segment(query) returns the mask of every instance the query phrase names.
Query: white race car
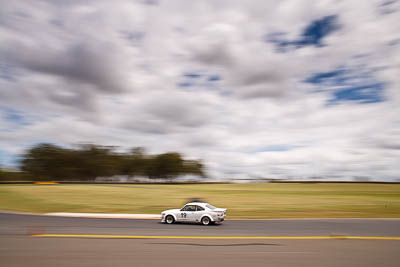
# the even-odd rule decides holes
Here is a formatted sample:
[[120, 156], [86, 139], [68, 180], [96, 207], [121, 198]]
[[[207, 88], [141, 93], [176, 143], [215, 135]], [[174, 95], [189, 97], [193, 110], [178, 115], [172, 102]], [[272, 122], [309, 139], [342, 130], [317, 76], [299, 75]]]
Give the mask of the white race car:
[[192, 202], [186, 204], [183, 208], [179, 209], [172, 209], [163, 211], [161, 215], [161, 222], [164, 223], [171, 224], [175, 222], [196, 222], [201, 223], [204, 225], [208, 225], [212, 223], [220, 223], [224, 221], [226, 214], [226, 208], [217, 208], [207, 203], [201, 202]]

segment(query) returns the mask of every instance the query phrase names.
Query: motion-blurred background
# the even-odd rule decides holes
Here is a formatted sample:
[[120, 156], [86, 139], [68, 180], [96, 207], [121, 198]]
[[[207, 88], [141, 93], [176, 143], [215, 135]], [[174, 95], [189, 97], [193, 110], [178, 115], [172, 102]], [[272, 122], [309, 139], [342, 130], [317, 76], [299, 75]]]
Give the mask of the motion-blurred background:
[[[372, 266], [399, 266], [400, 227], [400, 0], [206, 0], [0, 0], [0, 267], [41, 266], [212, 266]], [[161, 211], [181, 207], [192, 199], [200, 199], [227, 210], [227, 219], [221, 224], [206, 226], [194, 224], [160, 224]]]
[[[111, 154], [104, 147], [115, 147], [115, 153], [132, 157], [131, 148], [142, 147], [155, 159], [172, 157], [185, 159], [185, 174], [199, 174], [212, 179], [301, 179], [399, 181], [400, 133], [399, 110], [400, 2], [391, 0], [353, 1], [166, 1], [159, 0], [113, 1], [26, 1], [0, 1], [0, 164], [2, 169], [19, 170], [27, 164], [32, 172], [34, 160], [24, 161], [24, 154], [31, 148], [31, 156], [47, 147], [53, 155], [68, 155], [64, 163], [51, 166], [59, 172], [52, 179], [76, 176], [88, 178], [132, 172], [133, 166], [117, 167], [108, 158], [96, 166], [97, 171], [79, 170], [78, 164], [88, 166], [88, 159], [82, 160], [85, 154], [94, 162], [102, 154]], [[41, 178], [50, 179], [50, 173], [41, 173]], [[201, 159], [202, 170], [193, 166]], [[96, 144], [89, 148], [83, 144]], [[153, 173], [144, 176], [159, 176]]]

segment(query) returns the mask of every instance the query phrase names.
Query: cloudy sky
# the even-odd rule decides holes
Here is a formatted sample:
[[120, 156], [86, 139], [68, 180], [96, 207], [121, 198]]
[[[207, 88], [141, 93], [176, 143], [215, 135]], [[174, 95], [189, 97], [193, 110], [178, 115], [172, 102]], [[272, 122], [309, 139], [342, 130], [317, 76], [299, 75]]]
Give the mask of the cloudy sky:
[[319, 176], [348, 178], [361, 176], [379, 180], [392, 180], [400, 177], [400, 0], [284, 1], [202, 0], [60, 1], [2, 0], [0, 4], [0, 165], [15, 165], [21, 152], [37, 143], [48, 142], [64, 146], [85, 143], [119, 146], [123, 149], [139, 146], [147, 147], [149, 153], [180, 151], [188, 158], [203, 159], [209, 176], [215, 178], [294, 177], [298, 178]]

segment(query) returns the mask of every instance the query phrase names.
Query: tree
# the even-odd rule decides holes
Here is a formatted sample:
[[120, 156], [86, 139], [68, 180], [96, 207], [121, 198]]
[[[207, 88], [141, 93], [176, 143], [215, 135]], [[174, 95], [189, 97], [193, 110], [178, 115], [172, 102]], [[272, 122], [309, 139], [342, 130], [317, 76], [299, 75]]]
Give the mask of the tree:
[[122, 159], [123, 157], [113, 153], [113, 147], [104, 147], [91, 144], [86, 145], [82, 145], [80, 150], [75, 151], [77, 158], [75, 165], [77, 167], [79, 174], [80, 179], [91, 180], [101, 176], [110, 176], [122, 174], [121, 171]]
[[25, 153], [21, 162], [21, 167], [33, 180], [93, 180], [99, 177], [105, 177], [117, 175], [140, 176], [146, 176], [150, 178], [162, 178], [171, 179], [181, 175], [190, 174], [204, 176], [203, 169], [203, 164], [199, 161], [189, 160], [185, 161], [180, 153], [172, 152], [149, 156], [145, 154], [144, 148], [134, 148], [128, 153], [116, 153], [113, 147], [109, 147], [90, 144], [82, 145], [75, 149], [64, 148], [54, 145], [45, 143], [37, 145], [29, 150]]
[[146, 155], [145, 149], [141, 147], [138, 147], [131, 149], [130, 153], [124, 156], [122, 160], [122, 164], [121, 168], [122, 174], [126, 175], [135, 176], [145, 176], [146, 174], [147, 166], [149, 162], [149, 161]]
[[64, 178], [65, 173], [63, 170], [63, 163], [65, 163], [65, 154], [62, 148], [60, 148], [51, 144], [40, 144], [35, 147], [29, 150], [24, 156], [22, 162], [22, 170], [28, 173], [35, 179], [45, 180], [56, 179]]
[[170, 179], [178, 176], [183, 173], [183, 160], [180, 154], [175, 152], [166, 153], [157, 155], [152, 159], [147, 167], [147, 173], [148, 177], [153, 178], [165, 178]]
[[184, 162], [184, 167], [183, 165], [184, 171], [182, 171], [186, 174], [190, 174], [195, 175], [202, 177], [205, 177], [204, 169], [204, 165], [201, 161], [193, 160], [188, 160]]
[[0, 181], [22, 181], [27, 180], [26, 174], [23, 172], [15, 170], [9, 170], [1, 169], [0, 167]]

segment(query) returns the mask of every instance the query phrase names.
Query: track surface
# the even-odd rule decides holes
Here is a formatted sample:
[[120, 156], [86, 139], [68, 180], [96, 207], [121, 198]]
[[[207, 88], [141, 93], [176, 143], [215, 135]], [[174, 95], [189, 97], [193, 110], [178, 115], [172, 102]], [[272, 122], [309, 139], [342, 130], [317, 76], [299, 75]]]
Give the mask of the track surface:
[[339, 239], [327, 240], [255, 240], [249, 239], [227, 240], [179, 239], [127, 239], [109, 238], [103, 239], [89, 238], [30, 237], [33, 234], [58, 234], [154, 236], [217, 236], [221, 237], [292, 236], [374, 236], [388, 237], [400, 236], [400, 220], [392, 219], [334, 219], [290, 220], [228, 220], [221, 225], [207, 226], [182, 224], [168, 225], [161, 224], [154, 220], [98, 219], [72, 218], [26, 215], [0, 214], [0, 261], [2, 266], [108, 266], [112, 265], [119, 266], [199, 266], [220, 265], [241, 266], [245, 265], [262, 266], [398, 266], [400, 259], [400, 241], [392, 240], [343, 240]]

